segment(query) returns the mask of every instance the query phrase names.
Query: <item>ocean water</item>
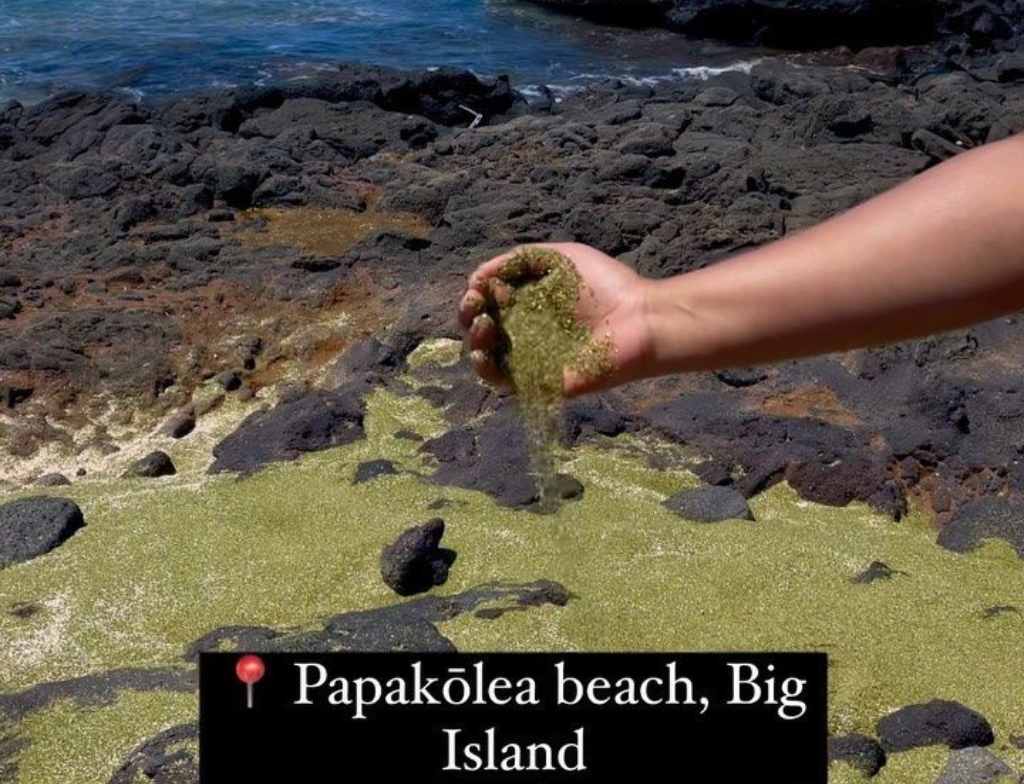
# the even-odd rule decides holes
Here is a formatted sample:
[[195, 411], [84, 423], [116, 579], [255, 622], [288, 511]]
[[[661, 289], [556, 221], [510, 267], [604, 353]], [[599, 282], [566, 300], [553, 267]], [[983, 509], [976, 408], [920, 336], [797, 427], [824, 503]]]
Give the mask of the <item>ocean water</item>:
[[115, 89], [149, 97], [221, 87], [299, 79], [347, 60], [402, 67], [459, 66], [483, 75], [509, 74], [517, 87], [544, 84], [565, 89], [609, 76], [636, 79], [656, 79], [687, 70], [697, 75], [749, 61], [755, 54], [658, 31], [625, 31], [588, 24], [517, 0], [272, 0], [0, 0], [0, 98], [33, 102], [66, 89]]

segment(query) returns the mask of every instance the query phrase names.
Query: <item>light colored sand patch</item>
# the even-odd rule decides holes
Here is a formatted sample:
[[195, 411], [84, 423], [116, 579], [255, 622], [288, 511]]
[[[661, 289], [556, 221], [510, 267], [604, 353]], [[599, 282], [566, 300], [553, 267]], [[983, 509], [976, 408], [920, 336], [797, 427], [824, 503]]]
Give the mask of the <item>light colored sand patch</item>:
[[26, 636], [8, 640], [7, 645], [0, 649], [0, 689], [4, 688], [2, 673], [24, 668], [35, 668], [43, 664], [48, 657], [63, 656], [75, 653], [68, 650], [70, 642], [67, 633], [69, 627], [73, 620], [74, 612], [73, 600], [69, 592], [64, 591], [37, 602], [38, 612], [43, 616], [43, 621], [30, 630]]

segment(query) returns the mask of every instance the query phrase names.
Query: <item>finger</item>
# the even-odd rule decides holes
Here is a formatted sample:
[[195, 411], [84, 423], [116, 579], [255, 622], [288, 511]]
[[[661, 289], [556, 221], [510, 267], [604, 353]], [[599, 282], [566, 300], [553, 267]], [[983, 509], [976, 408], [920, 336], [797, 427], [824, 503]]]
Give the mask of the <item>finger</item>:
[[486, 382], [497, 385], [503, 385], [507, 383], [507, 379], [494, 360], [492, 355], [482, 350], [473, 350], [470, 354], [470, 361], [477, 374]]
[[473, 319], [469, 331], [469, 345], [472, 350], [479, 350], [490, 353], [497, 348], [497, 327], [493, 318], [488, 314], [484, 313]]
[[489, 298], [499, 310], [507, 307], [512, 304], [515, 294], [514, 289], [510, 284], [503, 280], [498, 278], [492, 278], [489, 283]]
[[498, 277], [510, 283], [539, 278], [549, 273], [552, 267], [552, 255], [551, 250], [540, 246], [529, 246], [517, 250], [508, 256], [498, 267]]
[[478, 290], [472, 288], [466, 291], [459, 305], [459, 323], [463, 330], [469, 330], [474, 319], [484, 312], [487, 304], [487, 299], [485, 295]]
[[486, 294], [491, 280], [497, 277], [502, 264], [521, 249], [517, 248], [494, 257], [478, 266], [471, 274], [468, 281], [468, 288]]
[[567, 399], [574, 398], [608, 389], [615, 385], [613, 378], [609, 373], [596, 377], [585, 375], [575, 370], [566, 368], [563, 373], [563, 396]]

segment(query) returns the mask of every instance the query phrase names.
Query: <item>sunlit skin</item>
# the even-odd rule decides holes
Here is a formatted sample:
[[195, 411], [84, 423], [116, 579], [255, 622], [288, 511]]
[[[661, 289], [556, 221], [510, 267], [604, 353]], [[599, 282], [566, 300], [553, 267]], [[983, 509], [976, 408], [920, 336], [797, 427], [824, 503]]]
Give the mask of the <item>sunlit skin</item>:
[[[572, 259], [585, 283], [576, 314], [598, 340], [610, 340], [612, 370], [598, 378], [587, 378], [566, 369], [563, 388], [567, 398], [604, 389], [633, 380], [675, 373], [766, 363], [894, 342], [962, 327], [1024, 308], [1024, 137], [1016, 137], [969, 151], [819, 225], [706, 268], [661, 280], [648, 280], [595, 248], [573, 243], [546, 244]], [[458, 310], [473, 367], [482, 378], [497, 385], [505, 382], [494, 356], [496, 328], [493, 316], [504, 285], [497, 271], [512, 251], [484, 263], [471, 274]]]

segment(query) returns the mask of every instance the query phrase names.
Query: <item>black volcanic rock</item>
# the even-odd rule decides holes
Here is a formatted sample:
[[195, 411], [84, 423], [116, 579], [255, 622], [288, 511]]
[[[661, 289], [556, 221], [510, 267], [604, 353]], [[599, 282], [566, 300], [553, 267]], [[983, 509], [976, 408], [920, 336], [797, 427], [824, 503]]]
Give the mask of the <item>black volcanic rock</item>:
[[210, 473], [229, 471], [248, 473], [270, 462], [294, 460], [302, 454], [350, 443], [363, 437], [364, 404], [360, 396], [362, 389], [341, 388], [333, 391], [316, 391], [284, 402], [269, 411], [256, 412], [245, 419], [235, 431], [215, 446], [213, 452], [215, 460], [209, 469]]
[[423, 444], [422, 450], [434, 454], [440, 461], [438, 469], [430, 479], [433, 483], [477, 490], [488, 493], [501, 505], [511, 507], [525, 507], [539, 500], [539, 489], [532, 475], [523, 427], [514, 406], [506, 404], [476, 427], [469, 427], [455, 430], [437, 439], [431, 439]]
[[67, 499], [50, 497], [34, 497], [11, 501], [0, 506], [0, 568], [31, 559], [55, 549], [86, 524], [79, 506]]
[[361, 462], [358, 466], [352, 483], [357, 484], [368, 482], [381, 476], [394, 475], [399, 473], [394, 464], [386, 458]]
[[407, 529], [392, 543], [384, 547], [381, 554], [380, 565], [382, 580], [401, 597], [424, 592], [447, 581], [449, 569], [455, 560], [455, 552], [439, 547], [445, 528], [442, 518], [434, 518], [424, 524]]
[[172, 726], [162, 731], [133, 749], [106, 784], [133, 784], [140, 779], [151, 781], [155, 784], [199, 784], [199, 764], [198, 757], [199, 727], [197, 722]]
[[161, 428], [161, 432], [175, 439], [179, 439], [184, 437], [193, 431], [196, 425], [196, 418], [193, 410], [183, 410], [173, 415]]
[[957, 702], [937, 699], [928, 703], [910, 705], [893, 712], [877, 721], [877, 729], [880, 743], [887, 752], [900, 751], [922, 746], [943, 744], [952, 749], [960, 749], [971, 746], [987, 746], [994, 742], [993, 730], [987, 719], [980, 714]]
[[851, 734], [843, 736], [833, 736], [828, 738], [828, 756], [829, 762], [844, 762], [856, 768], [866, 777], [871, 777], [877, 774], [886, 763], [886, 753], [879, 743], [875, 739], [859, 734]]
[[665, 501], [665, 506], [684, 519], [702, 523], [717, 522], [730, 519], [738, 519], [752, 521], [754, 517], [744, 496], [732, 488], [712, 485], [677, 492]]
[[1018, 498], [1007, 498], [993, 495], [969, 501], [957, 511], [941, 530], [937, 540], [940, 545], [953, 551], [966, 552], [978, 545], [985, 539], [1000, 538], [1013, 545], [1019, 557], [1024, 558], [1024, 503]]
[[977, 747], [969, 747], [952, 752], [949, 756], [947, 762], [935, 784], [995, 784], [999, 781], [1020, 782], [1019, 778], [1012, 777], [1014, 771], [990, 750]]
[[981, 48], [1011, 37], [1022, 12], [1015, 6], [1011, 13], [994, 5], [966, 0], [828, 0], [533, 0], [542, 5], [602, 23], [630, 27], [662, 27], [700, 38], [715, 38], [742, 44], [756, 43], [792, 49], [821, 49], [841, 45], [857, 48], [872, 46], [907, 45], [933, 41], [943, 35], [962, 35], [974, 46]]
[[170, 456], [159, 450], [155, 450], [132, 464], [122, 475], [126, 478], [153, 478], [174, 475], [177, 471]]

